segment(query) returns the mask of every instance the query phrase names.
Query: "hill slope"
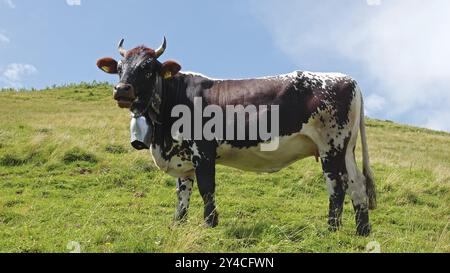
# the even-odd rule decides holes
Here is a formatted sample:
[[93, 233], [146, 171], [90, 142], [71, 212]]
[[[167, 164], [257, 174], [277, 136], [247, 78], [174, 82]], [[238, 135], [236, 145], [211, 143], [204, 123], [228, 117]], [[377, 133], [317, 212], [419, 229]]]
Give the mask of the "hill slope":
[[374, 234], [367, 238], [354, 237], [354, 212], [347, 197], [345, 206], [343, 230], [333, 234], [328, 231], [326, 221], [328, 197], [320, 166], [312, 159], [301, 161], [276, 174], [254, 174], [223, 167], [218, 168], [217, 198], [221, 224], [215, 229], [202, 228], [202, 202], [195, 188], [188, 223], [176, 226], [172, 222], [176, 201], [175, 180], [156, 169], [148, 153], [135, 151], [129, 146], [129, 112], [117, 108], [111, 97], [111, 87], [105, 84], [83, 84], [36, 92], [0, 92], [0, 252], [68, 252], [67, 245], [70, 241], [80, 242], [82, 252], [364, 252], [367, 244], [372, 241], [380, 242], [382, 252], [450, 252], [450, 134], [415, 128], [382, 121], [368, 120], [368, 138], [371, 158], [379, 193], [379, 208], [371, 213]]

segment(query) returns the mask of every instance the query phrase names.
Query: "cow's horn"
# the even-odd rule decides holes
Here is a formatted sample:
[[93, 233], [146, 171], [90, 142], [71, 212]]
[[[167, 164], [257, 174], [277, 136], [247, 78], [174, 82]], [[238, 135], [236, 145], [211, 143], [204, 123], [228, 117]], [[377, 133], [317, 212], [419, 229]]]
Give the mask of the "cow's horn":
[[119, 52], [122, 57], [125, 57], [126, 53], [127, 55], [127, 50], [123, 47], [124, 39], [121, 39], [118, 45], [118, 48]]
[[155, 58], [159, 58], [164, 52], [166, 48], [167, 44], [165, 35], [163, 41], [163, 42], [161, 46], [155, 51]]

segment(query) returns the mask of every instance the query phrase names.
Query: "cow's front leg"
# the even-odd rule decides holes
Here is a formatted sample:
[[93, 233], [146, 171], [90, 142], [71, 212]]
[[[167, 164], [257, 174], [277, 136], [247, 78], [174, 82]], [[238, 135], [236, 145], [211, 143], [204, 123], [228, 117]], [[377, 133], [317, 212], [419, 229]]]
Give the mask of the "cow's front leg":
[[216, 210], [215, 197], [215, 160], [201, 159], [194, 163], [196, 166], [196, 174], [197, 182], [199, 190], [204, 202], [204, 215], [205, 223], [207, 227], [216, 227], [218, 224], [218, 214]]
[[194, 179], [191, 177], [187, 177], [189, 178], [178, 178], [177, 181], [177, 191], [176, 189], [178, 200], [178, 204], [176, 209], [175, 220], [178, 221], [182, 221], [186, 220], [190, 201], [190, 199], [192, 192]]
[[215, 175], [209, 171], [208, 174], [201, 169], [197, 169], [196, 173], [197, 177], [197, 181], [199, 190], [204, 202], [204, 215], [205, 223], [207, 227], [216, 227], [218, 224], [218, 214], [216, 209], [215, 198]]

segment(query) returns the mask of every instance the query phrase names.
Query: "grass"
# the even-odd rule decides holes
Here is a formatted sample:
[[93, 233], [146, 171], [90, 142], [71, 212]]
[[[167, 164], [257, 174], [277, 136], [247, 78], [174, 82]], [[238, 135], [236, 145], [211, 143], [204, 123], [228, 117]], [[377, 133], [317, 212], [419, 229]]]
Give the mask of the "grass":
[[372, 241], [380, 242], [382, 252], [450, 252], [450, 134], [396, 124], [388, 121], [368, 120], [368, 135], [373, 169], [376, 177], [379, 195], [379, 208], [371, 213], [373, 233], [368, 239], [355, 236], [354, 214], [350, 202], [346, 200], [342, 231], [334, 233], [328, 231], [326, 221], [328, 197], [320, 166], [312, 159], [300, 161], [277, 174], [255, 174], [218, 166], [217, 183], [217, 199], [221, 225], [214, 229], [202, 228], [203, 205], [198, 192], [194, 190], [189, 218], [186, 224], [174, 224], [172, 220], [176, 203], [175, 180], [155, 168], [147, 151], [133, 151], [129, 143], [129, 112], [117, 108], [111, 97], [111, 86], [104, 84], [83, 84], [38, 91], [25, 92], [0, 92], [0, 252], [69, 252], [68, 245], [71, 241], [80, 242], [82, 252], [365, 252], [367, 244]]

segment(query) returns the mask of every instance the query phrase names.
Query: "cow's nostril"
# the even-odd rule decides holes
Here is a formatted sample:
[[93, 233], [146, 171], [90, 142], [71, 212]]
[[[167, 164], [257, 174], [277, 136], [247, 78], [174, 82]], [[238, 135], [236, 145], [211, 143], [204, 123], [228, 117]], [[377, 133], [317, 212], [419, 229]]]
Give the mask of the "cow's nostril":
[[120, 91], [125, 92], [130, 91], [131, 87], [131, 85], [125, 84], [119, 84], [114, 87], [115, 91]]
[[135, 95], [134, 94], [132, 85], [128, 84], [120, 83], [114, 87], [114, 93], [113, 95], [114, 99], [118, 101], [120, 107], [120, 103], [124, 105], [125, 101], [127, 105], [135, 99]]

